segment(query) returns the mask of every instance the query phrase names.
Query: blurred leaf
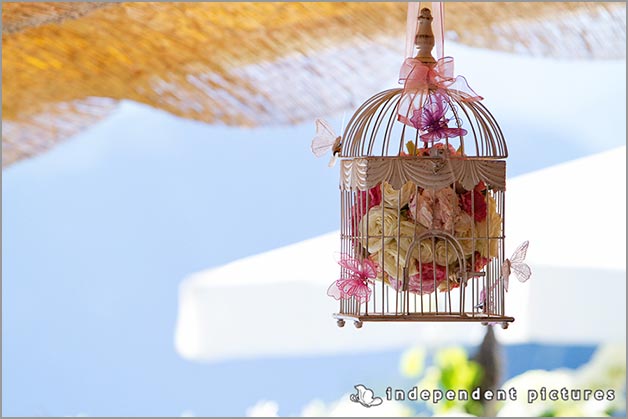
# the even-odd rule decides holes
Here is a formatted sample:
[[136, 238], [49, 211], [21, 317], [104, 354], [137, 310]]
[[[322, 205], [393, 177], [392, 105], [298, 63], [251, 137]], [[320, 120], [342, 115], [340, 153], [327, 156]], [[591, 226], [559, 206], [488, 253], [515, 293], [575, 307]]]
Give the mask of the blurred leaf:
[[421, 348], [413, 348], [403, 353], [401, 359], [400, 364], [400, 368], [401, 372], [404, 376], [412, 378], [419, 377], [422, 373], [424, 369], [425, 365], [425, 356], [426, 358], [425, 350]]
[[451, 348], [441, 351], [436, 358], [437, 364], [441, 370], [441, 384], [443, 389], [452, 389], [456, 390], [461, 389], [472, 390], [480, 381], [482, 377], [482, 369], [476, 362], [470, 361], [465, 351], [461, 348]]

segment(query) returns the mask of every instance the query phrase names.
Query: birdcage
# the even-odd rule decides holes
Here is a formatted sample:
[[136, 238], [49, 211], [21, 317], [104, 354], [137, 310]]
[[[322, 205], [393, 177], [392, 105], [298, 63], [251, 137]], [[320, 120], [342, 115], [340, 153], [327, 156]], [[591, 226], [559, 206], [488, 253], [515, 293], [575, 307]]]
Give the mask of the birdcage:
[[[472, 91], [462, 88], [461, 80], [443, 76], [440, 67], [448, 65], [447, 59], [435, 60], [430, 53], [434, 44], [429, 9], [422, 9], [416, 39], [418, 53], [408, 64], [404, 87], [387, 90], [373, 96], [357, 109], [343, 133], [340, 147], [341, 234], [340, 279], [329, 288], [339, 301], [339, 311], [333, 315], [341, 327], [351, 320], [359, 329], [365, 321], [410, 321], [499, 323], [505, 328], [515, 319], [505, 314], [504, 283], [500, 281], [504, 254], [504, 203], [507, 148], [502, 132], [493, 116]], [[413, 73], [417, 68], [424, 82], [413, 85]]]

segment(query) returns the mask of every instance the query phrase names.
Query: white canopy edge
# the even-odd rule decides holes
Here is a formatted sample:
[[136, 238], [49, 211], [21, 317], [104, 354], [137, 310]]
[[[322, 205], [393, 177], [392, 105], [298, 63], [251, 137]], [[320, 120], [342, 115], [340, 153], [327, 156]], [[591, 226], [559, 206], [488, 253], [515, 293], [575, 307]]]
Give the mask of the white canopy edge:
[[[502, 343], [534, 342], [576, 344], [625, 341], [625, 146], [614, 150], [566, 163], [516, 178], [509, 182], [506, 206], [507, 222], [507, 250], [512, 250], [524, 239], [531, 240], [527, 260], [534, 274], [528, 283], [522, 284], [512, 277], [505, 311], [517, 319], [508, 329], [497, 333]], [[366, 323], [359, 331], [350, 324], [339, 329], [330, 315], [337, 310], [337, 302], [326, 296], [326, 289], [340, 272], [333, 255], [339, 250], [339, 232], [332, 233], [233, 262], [227, 265], [192, 275], [181, 283], [179, 297], [180, 304], [175, 340], [177, 351], [188, 360], [205, 361], [272, 356], [297, 356], [380, 351], [412, 345], [477, 344], [485, 331], [481, 325], [430, 323]]]

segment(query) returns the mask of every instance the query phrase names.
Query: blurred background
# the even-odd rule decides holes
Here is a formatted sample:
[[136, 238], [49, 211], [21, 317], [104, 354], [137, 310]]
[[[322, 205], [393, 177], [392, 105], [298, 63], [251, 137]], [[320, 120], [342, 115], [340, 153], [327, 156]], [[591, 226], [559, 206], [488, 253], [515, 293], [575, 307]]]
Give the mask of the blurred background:
[[[446, 54], [456, 58], [456, 74], [463, 74], [498, 120], [508, 142], [507, 253], [529, 238], [528, 260], [534, 274], [527, 284], [511, 282], [506, 311], [517, 319], [507, 330], [449, 324], [367, 324], [360, 330], [337, 327], [331, 315], [338, 307], [324, 292], [338, 274], [339, 214], [338, 172], [309, 151], [316, 117], [325, 117], [338, 133], [358, 105], [376, 92], [396, 86], [403, 57], [406, 3], [119, 3], [4, 3], [3, 7], [2, 338], [2, 414], [8, 416], [352, 416], [480, 415], [552, 416], [625, 415], [625, 154], [626, 124], [625, 3], [446, 3]], [[518, 400], [495, 403], [386, 401], [368, 410], [348, 400], [356, 384], [364, 384], [382, 398], [386, 388], [474, 388], [492, 375], [497, 387], [520, 389]], [[551, 389], [614, 389], [615, 400], [526, 402], [528, 390]]]

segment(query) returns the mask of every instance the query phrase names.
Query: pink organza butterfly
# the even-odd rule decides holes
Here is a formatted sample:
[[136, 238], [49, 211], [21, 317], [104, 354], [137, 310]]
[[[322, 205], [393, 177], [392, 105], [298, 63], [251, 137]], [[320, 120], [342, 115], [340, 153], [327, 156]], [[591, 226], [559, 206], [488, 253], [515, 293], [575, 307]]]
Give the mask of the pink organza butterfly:
[[337, 300], [355, 297], [358, 302], [365, 302], [370, 299], [371, 291], [369, 284], [377, 275], [377, 267], [375, 263], [368, 259], [359, 260], [343, 255], [338, 263], [349, 272], [349, 277], [339, 279], [333, 282], [328, 289], [327, 294]]
[[[527, 252], [529, 242], [527, 240], [517, 247], [510, 259], [506, 258], [502, 265], [502, 274], [501, 278], [504, 286], [504, 290], [508, 291], [510, 272], [514, 272], [517, 279], [521, 282], [525, 282], [531, 277], [531, 268], [524, 262]], [[475, 307], [480, 309], [484, 308], [486, 301], [486, 294], [484, 289], [482, 289], [479, 298], [480, 303]], [[490, 312], [495, 312], [492, 302], [490, 302], [488, 308]], [[497, 285], [497, 280], [490, 289], [489, 292], [493, 291]]]
[[449, 119], [445, 117], [449, 109], [447, 101], [442, 93], [436, 93], [431, 95], [425, 105], [420, 109], [415, 109], [410, 120], [412, 124], [415, 128], [425, 132], [420, 137], [422, 141], [432, 143], [441, 139], [457, 137], [467, 135], [467, 130], [460, 128], [448, 128]]

